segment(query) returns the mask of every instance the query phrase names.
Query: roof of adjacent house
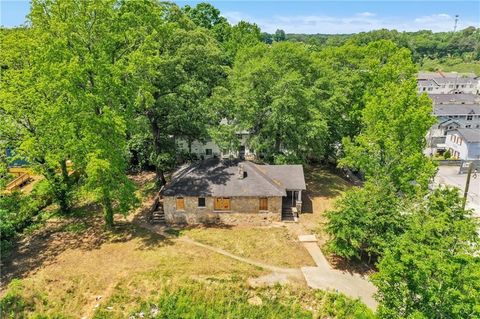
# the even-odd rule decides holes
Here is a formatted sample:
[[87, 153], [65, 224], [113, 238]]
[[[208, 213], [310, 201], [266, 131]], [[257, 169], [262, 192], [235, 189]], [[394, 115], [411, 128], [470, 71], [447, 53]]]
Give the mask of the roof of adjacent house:
[[438, 104], [433, 106], [433, 113], [438, 116], [447, 115], [459, 115], [476, 114], [480, 114], [480, 104]]
[[464, 140], [468, 143], [480, 143], [480, 129], [470, 128], [458, 128], [451, 131], [452, 132], [458, 132], [458, 134], [462, 136]]
[[[175, 173], [170, 183], [166, 185], [161, 194], [167, 196], [215, 196], [220, 197], [251, 196], [255, 197], [260, 196], [286, 196], [286, 190], [302, 190], [306, 189], [302, 165], [260, 165], [248, 161], [209, 159], [185, 166]], [[238, 174], [243, 169], [244, 174]]]
[[473, 104], [476, 102], [480, 102], [480, 96], [475, 94], [469, 94], [465, 93], [463, 94], [429, 94], [429, 96], [432, 100], [434, 104], [459, 104], [466, 103]]
[[474, 79], [478, 77], [473, 73], [466, 73], [448, 72], [444, 72], [438, 71], [436, 72], [418, 72], [417, 77], [417, 79], [421, 80], [422, 79], [429, 79], [448, 78], [469, 78]]

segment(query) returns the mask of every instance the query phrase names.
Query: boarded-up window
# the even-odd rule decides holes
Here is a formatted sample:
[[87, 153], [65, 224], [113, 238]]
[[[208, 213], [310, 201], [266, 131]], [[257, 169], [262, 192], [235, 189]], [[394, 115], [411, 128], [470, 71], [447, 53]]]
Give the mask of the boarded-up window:
[[214, 200], [214, 210], [226, 211], [230, 210], [230, 198], [226, 197], [216, 197]]
[[264, 197], [266, 198], [259, 198], [259, 210], [264, 211], [264, 210], [268, 210], [268, 198]]
[[177, 197], [176, 200], [176, 210], [183, 210], [185, 209], [185, 205], [184, 198], [182, 197]]

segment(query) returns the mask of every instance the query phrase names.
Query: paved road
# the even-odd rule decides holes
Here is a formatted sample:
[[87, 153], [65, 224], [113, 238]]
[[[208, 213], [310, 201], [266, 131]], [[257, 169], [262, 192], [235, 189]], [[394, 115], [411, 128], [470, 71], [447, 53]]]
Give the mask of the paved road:
[[[440, 166], [434, 181], [434, 185], [443, 185], [452, 186], [456, 187], [460, 189], [462, 196], [465, 187], [467, 176], [466, 174], [458, 174], [459, 170], [459, 166]], [[467, 198], [467, 203], [466, 207], [474, 210], [474, 214], [476, 217], [480, 217], [480, 172], [476, 178], [472, 176], [470, 184], [469, 192]]]

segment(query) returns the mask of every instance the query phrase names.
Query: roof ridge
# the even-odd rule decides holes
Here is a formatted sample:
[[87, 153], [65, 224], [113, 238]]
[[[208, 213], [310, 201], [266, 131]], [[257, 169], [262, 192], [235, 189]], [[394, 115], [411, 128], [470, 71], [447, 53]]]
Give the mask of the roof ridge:
[[256, 164], [249, 161], [247, 161], [243, 162], [248, 164], [247, 165], [255, 170], [255, 172], [261, 176], [268, 182], [278, 190], [282, 192], [285, 192], [286, 190], [283, 186], [283, 188], [278, 185], [273, 179], [259, 169]]

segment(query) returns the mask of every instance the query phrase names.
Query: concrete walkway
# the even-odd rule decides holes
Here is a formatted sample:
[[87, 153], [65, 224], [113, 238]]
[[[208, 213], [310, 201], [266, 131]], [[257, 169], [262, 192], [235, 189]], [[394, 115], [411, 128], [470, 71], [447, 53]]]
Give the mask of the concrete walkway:
[[301, 268], [308, 285], [312, 288], [318, 289], [338, 291], [354, 298], [359, 298], [369, 307], [375, 310], [377, 306], [377, 303], [372, 296], [376, 293], [376, 288], [367, 278], [360, 275], [340, 271], [332, 268], [326, 259], [319, 247], [316, 239], [314, 235], [303, 235], [298, 238], [310, 254], [317, 265], [317, 267], [303, 267]]
[[[299, 239], [310, 254], [318, 267], [303, 267], [300, 269], [279, 267], [236, 255], [219, 248], [208, 245], [195, 241], [187, 236], [173, 239], [175, 241], [180, 241], [206, 249], [223, 255], [241, 262], [271, 271], [272, 273], [252, 280], [253, 285], [260, 283], [284, 283], [289, 282], [291, 278], [295, 281], [305, 279], [308, 286], [315, 289], [319, 289], [342, 292], [348, 296], [355, 298], [359, 298], [369, 307], [375, 311], [377, 304], [373, 298], [376, 288], [367, 278], [357, 274], [352, 274], [333, 269], [328, 262], [318, 246], [316, 237], [313, 235], [300, 235]], [[151, 225], [145, 222], [133, 221], [138, 225], [157, 233], [165, 235], [165, 226]]]

